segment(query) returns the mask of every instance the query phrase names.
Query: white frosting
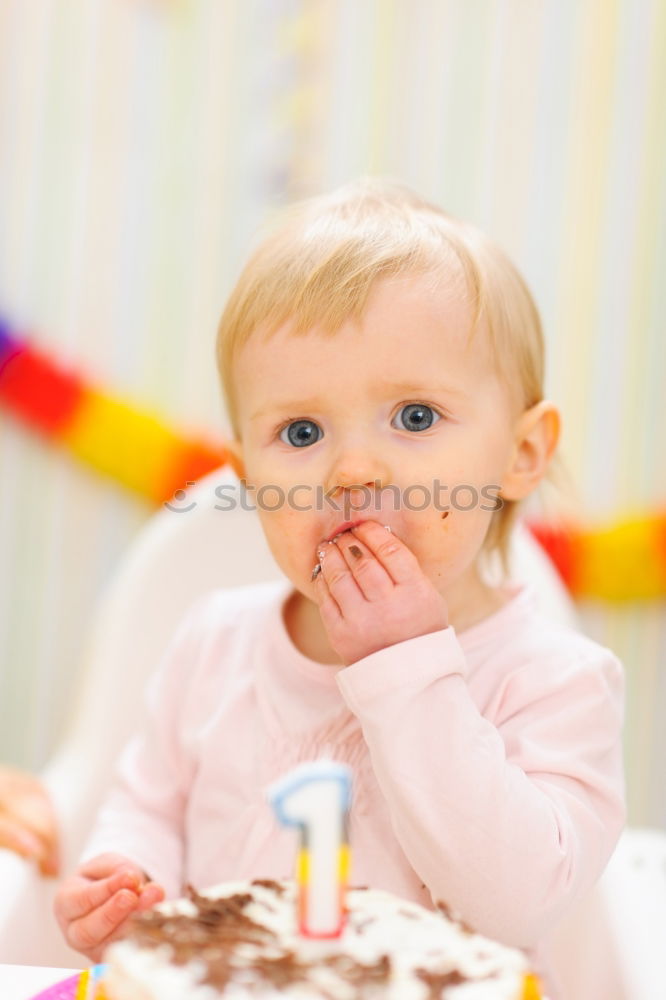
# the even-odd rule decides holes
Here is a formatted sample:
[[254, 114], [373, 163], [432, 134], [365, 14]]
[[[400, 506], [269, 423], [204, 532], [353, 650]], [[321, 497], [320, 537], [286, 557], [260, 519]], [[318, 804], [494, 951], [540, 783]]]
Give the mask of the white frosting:
[[[311, 962], [308, 983], [296, 983], [287, 988], [248, 988], [230, 981], [223, 991], [201, 983], [203, 964], [195, 960], [180, 967], [169, 962], [170, 947], [142, 948], [128, 940], [113, 943], [105, 956], [108, 968], [105, 984], [110, 1000], [223, 1000], [274, 1000], [277, 996], [319, 1000], [324, 996], [342, 1000], [354, 1000], [358, 988], [331, 968], [317, 963], [317, 957], [341, 953], [369, 966], [388, 954], [391, 964], [390, 982], [376, 989], [376, 995], [397, 1000], [427, 1000], [429, 987], [413, 973], [418, 968], [441, 973], [456, 970], [473, 981], [446, 987], [446, 1000], [520, 1000], [527, 964], [524, 954], [476, 934], [468, 933], [444, 916], [380, 890], [352, 890], [347, 893], [348, 918], [342, 937], [329, 941], [306, 940], [298, 934], [295, 913], [296, 886], [291, 882], [282, 882], [285, 892], [280, 896], [271, 888], [239, 881], [225, 883], [201, 893], [213, 899], [248, 892], [254, 898], [243, 910], [244, 915], [274, 932], [278, 942], [238, 945], [234, 952], [234, 965], [251, 971], [256, 956], [277, 957], [292, 950], [301, 961]], [[157, 909], [166, 914], [191, 914], [197, 910], [189, 900], [161, 904]]]

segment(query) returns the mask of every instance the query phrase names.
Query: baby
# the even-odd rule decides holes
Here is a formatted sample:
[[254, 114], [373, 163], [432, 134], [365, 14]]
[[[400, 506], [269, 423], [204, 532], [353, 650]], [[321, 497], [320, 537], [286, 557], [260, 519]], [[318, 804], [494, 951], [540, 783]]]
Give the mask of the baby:
[[55, 910], [68, 942], [96, 961], [107, 941], [122, 934], [128, 915], [192, 884], [201, 887], [234, 878], [290, 876], [293, 868], [293, 836], [278, 827], [264, 793], [268, 783], [299, 762], [324, 755], [348, 763], [355, 774], [350, 836], [353, 852], [352, 882], [384, 888], [425, 904], [444, 899], [482, 933], [527, 950], [544, 973], [540, 948], [563, 912], [599, 878], [625, 822], [621, 755], [622, 669], [610, 650], [539, 615], [529, 585], [492, 582], [487, 570], [491, 554], [504, 560], [518, 506], [545, 477], [559, 441], [559, 410], [543, 397], [543, 342], [536, 308], [518, 272], [491, 240], [397, 185], [368, 179], [298, 206], [254, 252], [231, 295], [220, 324], [218, 357], [238, 456], [268, 543], [287, 580], [215, 592], [199, 602], [182, 624], [151, 686], [145, 727], [123, 754], [117, 782], [98, 819], [79, 871], [61, 886]]

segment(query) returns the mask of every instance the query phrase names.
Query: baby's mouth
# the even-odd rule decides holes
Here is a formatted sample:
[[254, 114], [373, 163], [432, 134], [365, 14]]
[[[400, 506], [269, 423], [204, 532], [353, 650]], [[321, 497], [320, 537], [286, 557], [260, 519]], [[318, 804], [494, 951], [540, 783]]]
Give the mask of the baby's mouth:
[[339, 535], [362, 523], [366, 519], [359, 519], [354, 521], [345, 522], [337, 527], [324, 541], [329, 542]]
[[[355, 521], [345, 522], [337, 527], [324, 541], [324, 544], [332, 542], [340, 535], [363, 523], [366, 519], [359, 519]], [[321, 562], [322, 552], [318, 548], [317, 555], [319, 560], [314, 567], [311, 574], [311, 582], [314, 582], [319, 574], [322, 570]], [[392, 532], [392, 528], [387, 524], [382, 525], [388, 532]]]
[[[334, 541], [338, 536], [350, 530], [357, 525], [362, 524], [364, 519], [358, 519], [358, 520], [346, 522], [337, 526], [334, 530], [324, 541], [327, 543]], [[322, 570], [321, 561], [318, 561], [313, 568], [311, 575], [311, 582], [314, 582], [317, 577]]]

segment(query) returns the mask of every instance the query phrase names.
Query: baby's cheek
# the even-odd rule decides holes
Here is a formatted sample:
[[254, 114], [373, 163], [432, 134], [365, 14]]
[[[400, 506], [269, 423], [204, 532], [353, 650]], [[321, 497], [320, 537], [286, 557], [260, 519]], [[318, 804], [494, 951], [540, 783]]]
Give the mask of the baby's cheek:
[[260, 521], [271, 552], [282, 570], [291, 580], [310, 575], [316, 558], [315, 548], [310, 539], [312, 532], [307, 530], [302, 520], [284, 508], [273, 511], [260, 511]]
[[457, 564], [460, 545], [463, 534], [460, 516], [453, 510], [446, 511], [431, 511], [416, 534], [414, 544], [409, 546], [417, 559], [423, 572], [434, 582], [455, 568]]

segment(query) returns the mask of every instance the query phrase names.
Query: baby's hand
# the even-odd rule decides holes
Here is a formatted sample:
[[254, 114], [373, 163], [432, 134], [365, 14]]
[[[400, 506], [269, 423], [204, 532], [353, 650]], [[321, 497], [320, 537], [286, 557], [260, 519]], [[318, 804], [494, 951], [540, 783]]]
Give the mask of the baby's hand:
[[329, 641], [346, 666], [376, 651], [405, 640], [446, 628], [448, 624], [448, 611], [445, 601], [422, 571], [416, 557], [398, 538], [374, 521], [366, 521], [336, 537], [335, 542], [323, 542], [318, 548], [322, 570], [315, 579], [315, 593]]
[[0, 770], [0, 847], [15, 851], [23, 857], [36, 861], [42, 874], [52, 876], [58, 874], [58, 837], [55, 813], [47, 791], [39, 779], [18, 769], [2, 766]]
[[122, 856], [108, 853], [99, 856], [83, 864], [74, 875], [64, 881], [56, 896], [54, 907], [55, 916], [69, 945], [95, 963], [100, 961], [104, 949], [108, 943], [122, 935], [128, 918], [136, 911], [147, 910], [164, 899], [164, 889], [150, 880], [133, 862]]

